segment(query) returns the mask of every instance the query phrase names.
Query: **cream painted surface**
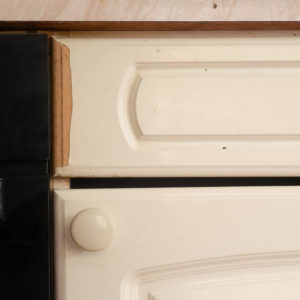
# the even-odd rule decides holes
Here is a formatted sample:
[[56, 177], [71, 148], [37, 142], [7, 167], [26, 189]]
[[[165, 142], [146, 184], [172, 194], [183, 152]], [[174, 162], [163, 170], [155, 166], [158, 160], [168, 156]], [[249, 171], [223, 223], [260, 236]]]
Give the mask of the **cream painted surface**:
[[300, 0], [294, 0], [228, 0], [153, 0], [149, 1], [133, 0], [85, 0], [81, 1], [75, 0], [27, 0], [25, 5], [24, 0], [0, 0], [0, 20], [58, 20], [63, 21], [67, 20], [82, 21], [121, 21], [199, 21], [235, 21], [240, 20], [259, 21], [263, 20], [276, 21], [300, 20]]
[[85, 250], [92, 251], [98, 251], [103, 249], [107, 247], [111, 242], [113, 234], [113, 227], [111, 223], [110, 218], [104, 211], [98, 208], [88, 208], [81, 211], [74, 217], [70, 227], [71, 233], [72, 238], [76, 244], [80, 247]]
[[242, 136], [261, 135], [300, 135], [300, 123], [296, 121], [300, 114], [300, 90], [298, 86], [300, 74], [300, 63], [252, 62], [237, 62], [191, 63], [149, 63], [136, 66], [136, 75], [142, 78], [136, 94], [130, 94], [128, 101], [133, 101], [132, 115], [136, 115], [141, 137], [153, 139], [173, 138], [175, 140], [180, 136], [193, 138], [193, 136], [205, 139], [206, 136], [215, 135], [238, 135]]
[[69, 166], [56, 169], [56, 175], [63, 176], [215, 176], [265, 176], [300, 175], [300, 100], [300, 39], [297, 32], [275, 33], [196, 33], [159, 33], [75, 33], [56, 39], [70, 48], [73, 96]]
[[[101, 299], [120, 300], [181, 300], [185, 299], [220, 300], [226, 298], [235, 300], [300, 299], [300, 215], [300, 187], [227, 187], [225, 188], [188, 188], [65, 190], [55, 191], [55, 234], [56, 300], [97, 300]], [[115, 234], [111, 244], [100, 252], [90, 252], [82, 250], [71, 240], [70, 225], [76, 213], [90, 207], [102, 209], [110, 216], [115, 230]]]

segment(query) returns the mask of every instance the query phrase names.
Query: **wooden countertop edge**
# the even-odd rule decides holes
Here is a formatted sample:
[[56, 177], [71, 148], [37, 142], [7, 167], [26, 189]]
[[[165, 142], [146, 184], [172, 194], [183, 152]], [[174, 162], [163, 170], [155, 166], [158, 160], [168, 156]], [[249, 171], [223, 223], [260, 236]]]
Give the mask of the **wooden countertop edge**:
[[224, 31], [247, 30], [300, 30], [300, 21], [0, 21], [0, 31], [12, 31], [23, 30], [34, 31], [39, 30], [62, 31], [102, 31], [100, 30], [109, 31], [158, 31], [156, 30], [165, 31], [179, 30], [196, 31]]

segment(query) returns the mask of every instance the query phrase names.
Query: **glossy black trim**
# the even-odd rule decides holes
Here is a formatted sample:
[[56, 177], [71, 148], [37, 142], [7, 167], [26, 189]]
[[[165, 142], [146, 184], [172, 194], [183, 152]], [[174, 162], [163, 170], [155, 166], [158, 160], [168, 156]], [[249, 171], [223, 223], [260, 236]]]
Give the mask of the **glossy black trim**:
[[72, 189], [102, 188], [143, 188], [166, 187], [206, 187], [239, 186], [296, 186], [300, 185], [300, 177], [193, 177], [171, 178], [161, 177], [163, 178], [71, 178], [70, 185]]

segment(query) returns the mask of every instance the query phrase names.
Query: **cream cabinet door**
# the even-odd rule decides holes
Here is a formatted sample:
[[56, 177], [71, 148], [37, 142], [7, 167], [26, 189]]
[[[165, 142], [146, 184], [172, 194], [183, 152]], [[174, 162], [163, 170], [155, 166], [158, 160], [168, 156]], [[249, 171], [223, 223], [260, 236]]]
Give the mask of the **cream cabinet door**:
[[251, 32], [235, 33], [164, 32], [118, 33], [72, 33], [68, 35], [55, 37], [54, 52], [55, 143], [55, 175], [68, 177], [153, 176], [291, 176], [300, 175], [300, 87], [300, 40], [298, 32], [255, 33]]
[[[299, 300], [300, 293], [300, 187], [227, 187], [225, 188], [177, 188], [143, 189], [63, 190], [55, 191], [55, 240], [56, 292], [57, 300], [97, 300], [101, 299], [114, 300], [219, 300], [223, 299], [238, 300], [267, 300]], [[107, 247], [98, 251], [88, 251], [84, 249], [98, 245], [99, 240], [105, 242]], [[97, 226], [102, 226], [103, 234], [97, 234]], [[73, 237], [70, 232], [71, 223], [73, 227]], [[112, 234], [112, 240], [107, 239]], [[108, 223], [111, 227], [105, 227]]]

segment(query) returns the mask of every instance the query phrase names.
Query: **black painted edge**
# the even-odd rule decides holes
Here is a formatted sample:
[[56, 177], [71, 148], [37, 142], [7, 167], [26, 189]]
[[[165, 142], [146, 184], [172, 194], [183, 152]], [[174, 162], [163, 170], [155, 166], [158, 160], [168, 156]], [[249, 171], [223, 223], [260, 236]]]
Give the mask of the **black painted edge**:
[[55, 227], [54, 220], [54, 212], [53, 191], [51, 191], [49, 186], [48, 195], [49, 195], [48, 206], [48, 216], [49, 220], [48, 225], [48, 233], [49, 247], [48, 252], [49, 250], [48, 257], [49, 278], [49, 300], [55, 300], [55, 269], [54, 258], [55, 254], [54, 249], [55, 248], [54, 241], [54, 231]]

